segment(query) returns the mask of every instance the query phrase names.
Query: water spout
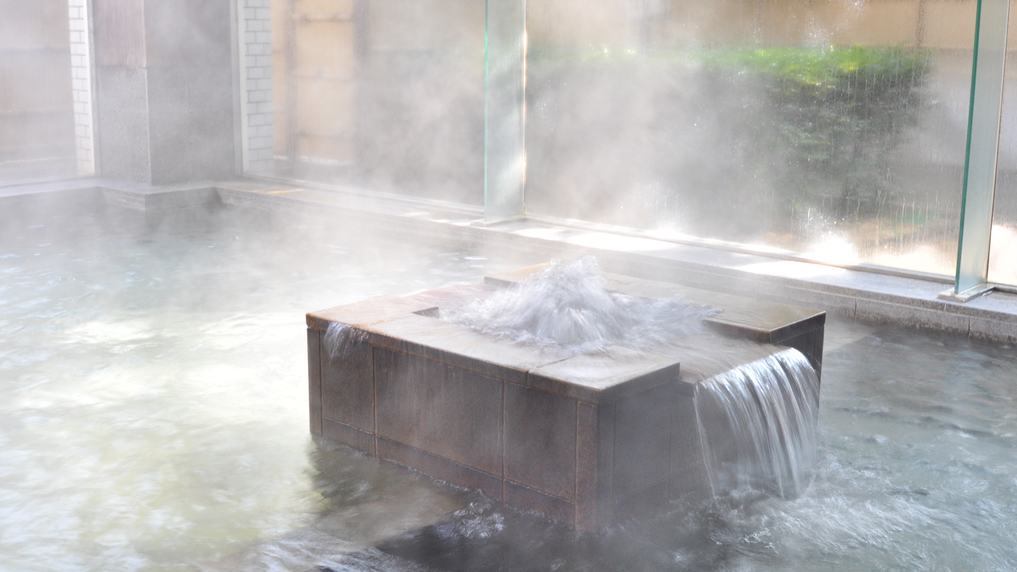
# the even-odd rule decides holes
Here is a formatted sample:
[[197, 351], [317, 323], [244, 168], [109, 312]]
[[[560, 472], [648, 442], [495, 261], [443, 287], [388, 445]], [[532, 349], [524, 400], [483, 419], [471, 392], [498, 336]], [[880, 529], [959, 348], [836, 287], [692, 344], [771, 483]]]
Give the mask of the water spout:
[[547, 268], [518, 285], [501, 290], [460, 307], [442, 311], [442, 318], [500, 338], [563, 349], [571, 354], [594, 353], [611, 346], [642, 349], [698, 331], [704, 318], [717, 314], [718, 310], [691, 303], [678, 297], [650, 299], [610, 291], [595, 258], [588, 256], [574, 262], [564, 263], [556, 259]]
[[705, 463], [714, 497], [729, 491], [760, 490], [786, 498], [798, 497], [814, 478], [817, 455], [817, 426], [819, 403], [819, 379], [807, 359], [796, 349], [788, 349], [720, 374], [698, 385], [696, 390], [695, 405]]

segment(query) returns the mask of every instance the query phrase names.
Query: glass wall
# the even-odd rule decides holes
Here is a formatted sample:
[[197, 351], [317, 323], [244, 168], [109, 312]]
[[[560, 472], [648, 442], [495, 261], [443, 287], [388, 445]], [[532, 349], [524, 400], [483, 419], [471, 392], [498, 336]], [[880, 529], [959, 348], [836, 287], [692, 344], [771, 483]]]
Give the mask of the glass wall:
[[241, 0], [242, 110], [246, 173], [334, 184], [482, 205], [483, 199], [484, 75], [484, 0]]
[[94, 173], [92, 120], [90, 43], [86, 0], [0, 0], [0, 139], [0, 184], [60, 178]]
[[[781, 250], [839, 264], [868, 264], [953, 277], [957, 261], [977, 0], [505, 0], [525, 7], [525, 210], [527, 214], [613, 225], [674, 238], [705, 238]], [[481, 205], [484, 200], [485, 1], [481, 0], [239, 0], [244, 168], [247, 173]], [[989, 280], [1017, 285], [1017, 150], [1017, 90], [1006, 89]], [[1013, 65], [1005, 81], [1015, 87]]]
[[527, 210], [531, 213], [620, 225], [646, 230], [773, 247], [846, 264], [865, 263], [951, 275], [955, 267], [976, 4], [974, 0], [871, 0], [864, 2], [832, 0], [609, 0], [592, 5], [579, 0], [528, 0]]
[[990, 247], [988, 281], [1017, 286], [1017, 9], [1011, 1], [1006, 69], [1004, 83], [998, 167]]

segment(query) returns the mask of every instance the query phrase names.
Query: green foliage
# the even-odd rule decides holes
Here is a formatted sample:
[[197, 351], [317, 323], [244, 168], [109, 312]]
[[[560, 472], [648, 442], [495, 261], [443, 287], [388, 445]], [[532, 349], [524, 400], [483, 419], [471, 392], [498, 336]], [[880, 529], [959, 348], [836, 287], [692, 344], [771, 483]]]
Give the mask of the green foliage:
[[762, 73], [804, 88], [809, 86], [822, 90], [834, 91], [843, 87], [844, 82], [855, 78], [912, 83], [917, 79], [923, 78], [931, 69], [929, 52], [896, 47], [886, 48], [875, 48], [862, 46], [817, 48], [787, 47], [755, 48], [731, 48], [699, 51], [697, 59], [706, 66], [716, 69], [737, 69], [749, 72]]
[[786, 190], [784, 198], [799, 207], [832, 203], [840, 214], [874, 210], [879, 192], [891, 190], [889, 161], [910, 126], [914, 126], [921, 114], [925, 82], [931, 70], [931, 55], [921, 49], [854, 47], [806, 48], [784, 47], [701, 50], [695, 56], [706, 73], [720, 75], [728, 86], [739, 79], [753, 83], [753, 92], [759, 97], [753, 116], [744, 118], [743, 136], [750, 138], [755, 157]]

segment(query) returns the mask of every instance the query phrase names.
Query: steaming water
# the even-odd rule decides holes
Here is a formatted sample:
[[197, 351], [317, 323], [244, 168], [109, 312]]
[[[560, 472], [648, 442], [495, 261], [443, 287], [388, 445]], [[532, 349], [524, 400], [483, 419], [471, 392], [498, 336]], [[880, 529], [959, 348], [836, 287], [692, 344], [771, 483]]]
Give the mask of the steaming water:
[[677, 297], [666, 299], [648, 299], [608, 291], [596, 260], [591, 256], [571, 263], [555, 260], [543, 271], [520, 284], [505, 288], [458, 308], [443, 309], [442, 319], [465, 325], [491, 335], [519, 342], [558, 347], [570, 353], [590, 353], [612, 346], [643, 348], [698, 331], [704, 318], [718, 311], [687, 302]]
[[[799, 496], [811, 482], [814, 474], [818, 441], [816, 427], [819, 405], [819, 380], [807, 359], [797, 350], [789, 349], [728, 371], [697, 386], [695, 402], [707, 469], [714, 492], [729, 491], [764, 490], [788, 499]], [[719, 427], [705, 427], [703, 419], [717, 419]]]
[[[0, 215], [0, 571], [113, 570], [189, 570], [188, 563], [215, 560], [258, 542], [291, 533], [336, 510], [399, 496], [402, 511], [387, 518], [396, 529], [413, 505], [430, 502], [432, 487], [420, 478], [340, 449], [311, 442], [307, 426], [305, 312], [376, 295], [404, 293], [457, 281], [476, 281], [490, 268], [505, 270], [540, 259], [489, 262], [479, 253], [438, 243], [419, 248], [380, 238], [370, 231], [248, 211], [181, 212], [159, 217], [77, 204], [57, 213], [4, 204]], [[291, 538], [256, 555], [279, 569], [308, 570], [305, 547]], [[340, 534], [348, 550], [364, 546]], [[327, 556], [320, 543], [310, 553]]]
[[[260, 570], [421, 570], [415, 560], [449, 570], [1014, 570], [1017, 566], [1017, 354], [1012, 347], [834, 319], [828, 321], [817, 465], [813, 482], [794, 500], [754, 489], [699, 506], [677, 503], [661, 516], [626, 523], [600, 538], [577, 535], [541, 520], [436, 486], [410, 472], [308, 438], [303, 312], [380, 294], [403, 293], [541, 261], [492, 259], [456, 244], [409, 247], [353, 229], [231, 209], [204, 215], [180, 213], [164, 221], [123, 213], [78, 212], [72, 215], [0, 214], [0, 550], [0, 571], [190, 570], [188, 563], [219, 561], [211, 570]], [[454, 507], [449, 520], [367, 550], [374, 528], [397, 530], [419, 521], [414, 514]]]

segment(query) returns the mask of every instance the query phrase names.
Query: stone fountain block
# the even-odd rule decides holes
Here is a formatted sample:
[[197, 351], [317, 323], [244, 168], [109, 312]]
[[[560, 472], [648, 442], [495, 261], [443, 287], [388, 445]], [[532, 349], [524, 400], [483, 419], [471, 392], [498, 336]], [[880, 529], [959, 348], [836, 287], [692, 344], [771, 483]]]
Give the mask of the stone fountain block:
[[[640, 351], [619, 347], [595, 355], [574, 355], [492, 339], [466, 327], [438, 319], [439, 308], [454, 306], [499, 287], [521, 281], [544, 265], [488, 276], [483, 284], [447, 287], [402, 297], [384, 296], [307, 314], [311, 432], [413, 468], [449, 483], [482, 491], [490, 497], [585, 530], [595, 530], [688, 495], [708, 495], [709, 485], [704, 467], [693, 398], [696, 385], [737, 365], [759, 359], [788, 346], [798, 349], [820, 371], [825, 313], [606, 273], [609, 290], [653, 299], [681, 295], [687, 300], [723, 310], [707, 320], [709, 327], [666, 350]], [[360, 338], [340, 359], [331, 358], [322, 343], [331, 322], [354, 327]]]

